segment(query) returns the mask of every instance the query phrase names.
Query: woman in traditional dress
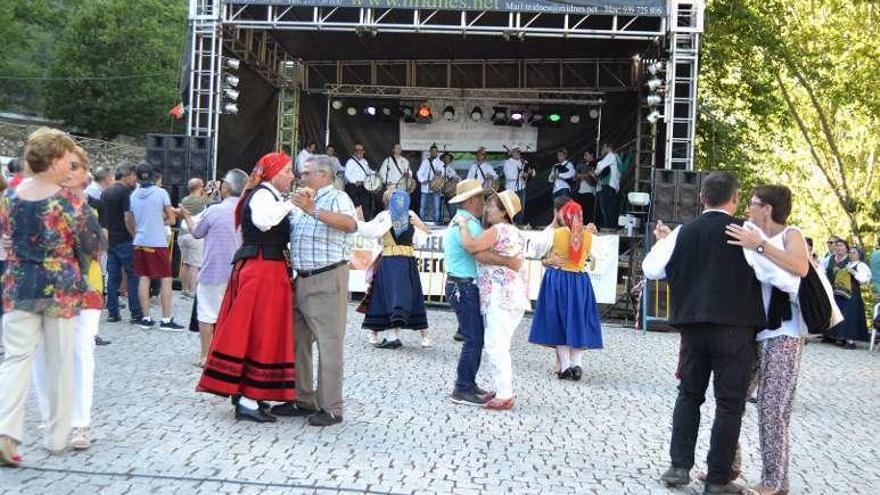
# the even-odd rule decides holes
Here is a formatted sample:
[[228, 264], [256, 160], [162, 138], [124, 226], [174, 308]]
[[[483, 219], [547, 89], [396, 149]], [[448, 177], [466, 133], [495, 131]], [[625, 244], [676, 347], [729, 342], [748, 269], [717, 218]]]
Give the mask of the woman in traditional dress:
[[583, 226], [581, 206], [570, 198], [559, 209], [552, 224], [545, 229], [544, 241], [535, 246], [540, 253], [548, 251], [547, 256], [556, 261], [546, 267], [535, 309], [529, 339], [531, 343], [555, 347], [561, 370], [557, 374], [558, 379], [581, 380], [583, 372], [582, 358], [585, 349], [599, 349], [603, 347], [600, 321], [594, 293], [589, 276], [585, 270], [586, 262], [592, 246], [594, 226]]
[[867, 341], [869, 337], [864, 303], [860, 285], [870, 282], [871, 278], [870, 268], [862, 260], [861, 251], [855, 247], [850, 248], [846, 241], [839, 239], [834, 244], [835, 254], [829, 258], [826, 273], [833, 286], [835, 300], [845, 320], [824, 333], [825, 340], [835, 341], [840, 345], [850, 349], [856, 349], [856, 341]]
[[[480, 295], [480, 308], [484, 323], [484, 348], [494, 385], [494, 397], [486, 402], [484, 408], [495, 410], [507, 410], [514, 406], [512, 367], [510, 348], [512, 338], [526, 310], [530, 308], [525, 277], [522, 269], [514, 271], [508, 267], [478, 263], [477, 282]], [[461, 230], [462, 244], [467, 251], [474, 254], [490, 249], [498, 255], [511, 258], [522, 256], [524, 242], [520, 232], [511, 221], [521, 209], [521, 203], [516, 191], [508, 190], [493, 195], [486, 207], [486, 220], [490, 227], [474, 239], [467, 228], [467, 222], [462, 216], [457, 223]]]
[[[386, 209], [381, 212], [370, 222], [358, 221], [358, 233], [365, 238], [381, 238], [382, 252], [374, 264], [374, 272], [371, 285], [365, 298], [366, 314], [362, 327], [370, 331], [370, 341], [379, 349], [397, 349], [403, 346], [399, 338], [399, 328], [421, 330], [421, 347], [431, 347], [422, 287], [412, 247], [421, 247], [430, 232], [418, 216], [410, 210], [410, 196], [406, 191], [390, 188], [382, 195]], [[382, 341], [378, 343], [378, 334], [384, 331]]]
[[277, 419], [268, 413], [258, 401], [290, 402], [296, 399], [295, 386], [292, 282], [287, 245], [289, 241], [289, 214], [294, 207], [293, 202], [282, 199], [282, 193], [288, 192], [294, 179], [291, 158], [284, 153], [269, 153], [261, 158], [251, 174], [250, 190], [245, 193], [236, 208], [235, 222], [241, 233], [243, 243], [233, 258], [233, 269], [219, 314], [209, 354], [197, 390], [233, 398], [236, 419], [260, 422], [273, 422]]

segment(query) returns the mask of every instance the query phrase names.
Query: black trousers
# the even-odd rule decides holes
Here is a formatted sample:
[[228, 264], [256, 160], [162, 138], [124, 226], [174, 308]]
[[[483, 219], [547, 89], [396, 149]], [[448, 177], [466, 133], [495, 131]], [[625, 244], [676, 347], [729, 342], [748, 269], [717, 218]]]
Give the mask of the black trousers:
[[596, 196], [592, 193], [576, 193], [575, 198], [581, 207], [583, 214], [583, 221], [584, 225], [591, 223], [595, 223], [596, 219]]
[[694, 454], [700, 422], [700, 407], [705, 401], [705, 395], [711, 374], [716, 403], [716, 411], [712, 429], [707, 463], [708, 467], [707, 482], [725, 485], [730, 479], [731, 468], [739, 437], [755, 344], [755, 334], [752, 328], [711, 325], [690, 325], [681, 331], [681, 342], [680, 363], [681, 377], [679, 392], [674, 411], [670, 454], [672, 467], [690, 469], [694, 464]]
[[350, 197], [355, 207], [361, 206], [365, 221], [371, 221], [375, 215], [375, 199], [374, 194], [369, 192], [362, 186], [357, 186], [353, 184], [346, 184], [345, 189], [346, 192]]
[[618, 225], [619, 196], [617, 191], [606, 185], [598, 192], [599, 210], [599, 217], [600, 223], [599, 227], [617, 229]]

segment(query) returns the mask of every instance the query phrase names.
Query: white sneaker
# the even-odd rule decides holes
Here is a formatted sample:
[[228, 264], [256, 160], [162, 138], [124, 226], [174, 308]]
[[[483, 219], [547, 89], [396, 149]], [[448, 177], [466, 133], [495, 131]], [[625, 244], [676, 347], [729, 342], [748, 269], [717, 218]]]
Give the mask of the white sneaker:
[[378, 332], [374, 331], [369, 331], [368, 334], [368, 343], [372, 345], [376, 345], [379, 341], [378, 336]]
[[429, 336], [422, 336], [421, 341], [421, 347], [424, 348], [429, 348], [433, 346], [432, 340], [431, 340]]
[[84, 450], [90, 447], [90, 427], [82, 427], [80, 428], [73, 428], [72, 431], [71, 445], [74, 449], [79, 450]]

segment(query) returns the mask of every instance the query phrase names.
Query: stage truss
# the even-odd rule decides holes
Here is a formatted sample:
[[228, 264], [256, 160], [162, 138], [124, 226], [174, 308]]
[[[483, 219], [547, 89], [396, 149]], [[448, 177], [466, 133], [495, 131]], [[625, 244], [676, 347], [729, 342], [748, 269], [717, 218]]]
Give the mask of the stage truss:
[[[303, 63], [272, 38], [271, 31], [342, 31], [370, 37], [386, 33], [425, 33], [512, 38], [551, 38], [667, 41], [669, 56], [666, 71], [666, 97], [663, 117], [666, 123], [664, 168], [693, 170], [699, 40], [703, 29], [703, 0], [669, 0], [666, 17], [612, 14], [553, 14], [514, 12], [423, 10], [387, 8], [256, 5], [234, 0], [191, 0], [189, 17], [191, 54], [187, 135], [214, 138], [218, 135], [223, 85], [223, 56], [234, 56], [256, 71], [262, 78], [280, 90], [278, 114], [278, 146], [295, 151], [300, 89], [305, 88], [331, 95], [406, 98], [440, 97], [506, 100], [513, 102], [541, 102], [584, 104], [602, 104], [602, 93], [615, 90], [641, 88], [641, 67], [634, 63], [628, 77], [601, 78], [600, 73], [623, 74], [610, 68], [630, 62], [593, 60], [551, 60], [560, 70], [559, 88], [529, 88], [528, 64], [549, 63], [545, 60], [434, 61], [426, 60], [394, 61], [335, 61]], [[485, 75], [482, 84], [472, 88], [451, 88], [446, 85], [419, 85], [418, 68], [433, 64], [444, 64], [449, 75], [458, 64], [483, 64], [483, 74], [491, 74], [492, 64], [515, 63], [520, 67], [514, 87], [495, 88]], [[651, 110], [643, 106], [636, 140], [639, 169], [654, 165], [643, 139], [649, 135], [651, 151], [656, 146], [657, 130], [644, 119]], [[388, 74], [395, 63], [404, 67], [402, 82], [380, 84], [378, 73]], [[369, 81], [347, 81], [346, 67], [368, 65]], [[313, 88], [313, 77], [321, 66], [332, 68], [333, 74]], [[576, 64], [592, 66], [593, 78], [583, 71], [565, 71]], [[211, 174], [216, 175], [216, 139], [212, 139]], [[570, 74], [567, 80], [576, 82], [567, 88], [563, 74]], [[636, 189], [640, 188], [637, 174]]]

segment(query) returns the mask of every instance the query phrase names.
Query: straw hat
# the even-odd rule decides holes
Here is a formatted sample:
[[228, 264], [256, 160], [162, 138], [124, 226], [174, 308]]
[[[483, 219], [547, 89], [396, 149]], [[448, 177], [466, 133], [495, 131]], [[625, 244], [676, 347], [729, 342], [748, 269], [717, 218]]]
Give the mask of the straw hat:
[[514, 191], [506, 190], [496, 194], [508, 215], [511, 220], [522, 210], [522, 207], [520, 199]]
[[456, 195], [449, 200], [448, 202], [452, 204], [458, 204], [470, 198], [485, 193], [481, 182], [476, 179], [466, 179], [459, 181], [456, 185]]

